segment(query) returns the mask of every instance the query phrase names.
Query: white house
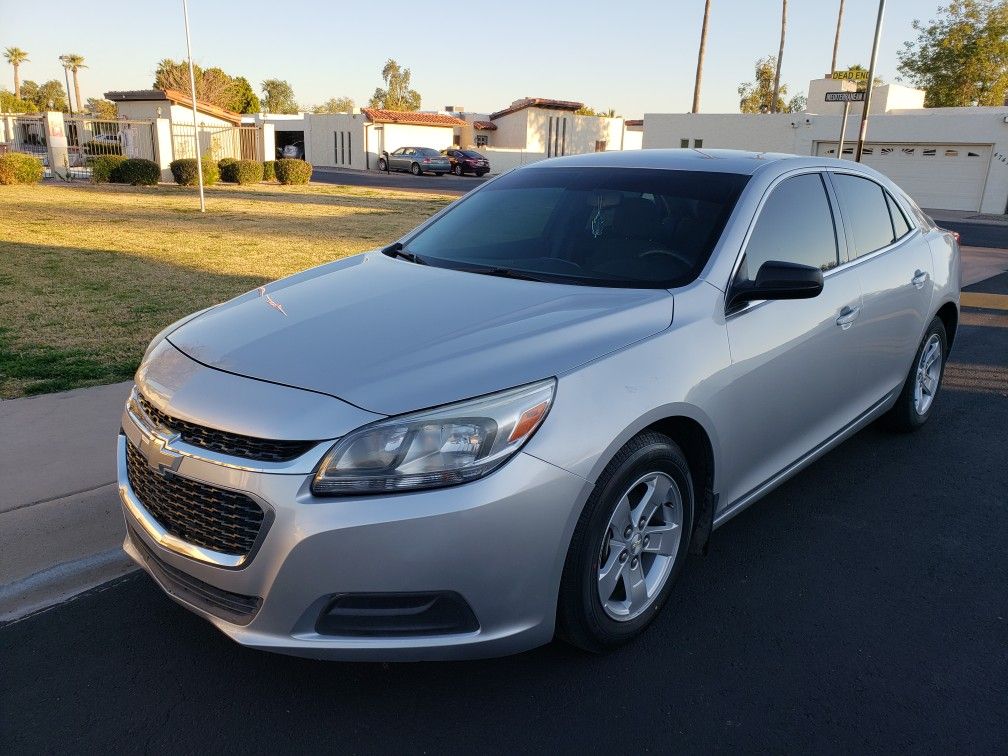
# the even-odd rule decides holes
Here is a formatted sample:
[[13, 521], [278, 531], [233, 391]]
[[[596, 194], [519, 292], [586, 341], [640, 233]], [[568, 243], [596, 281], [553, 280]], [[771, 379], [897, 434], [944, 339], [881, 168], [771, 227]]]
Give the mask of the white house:
[[303, 143], [305, 159], [314, 165], [376, 171], [378, 158], [382, 152], [391, 152], [402, 146], [419, 146], [443, 149], [453, 145], [455, 130], [465, 124], [460, 119], [451, 115], [437, 113], [391, 111], [364, 107], [359, 113], [322, 114], [305, 113], [294, 116], [263, 114], [255, 116], [254, 123], [271, 123], [275, 130], [277, 147], [281, 147], [294, 143]]
[[[924, 91], [891, 84], [873, 88], [863, 161], [898, 182], [923, 208], [1008, 213], [1008, 107], [923, 108]], [[823, 79], [810, 82], [807, 110], [801, 113], [757, 114], [644, 114], [643, 148], [734, 148], [836, 157], [842, 117], [843, 103], [825, 103], [825, 92], [855, 89], [853, 82]], [[850, 109], [842, 157], [852, 158], [858, 134], [861, 104], [853, 103]]]
[[[189, 95], [176, 90], [149, 89], [151, 90], [112, 91], [105, 93], [105, 97], [115, 103], [120, 117], [132, 120], [153, 120], [159, 118], [166, 118], [174, 124], [193, 124], [192, 101]], [[241, 123], [241, 115], [202, 101], [197, 101], [197, 113], [200, 122], [209, 125], [225, 125], [236, 126]]]

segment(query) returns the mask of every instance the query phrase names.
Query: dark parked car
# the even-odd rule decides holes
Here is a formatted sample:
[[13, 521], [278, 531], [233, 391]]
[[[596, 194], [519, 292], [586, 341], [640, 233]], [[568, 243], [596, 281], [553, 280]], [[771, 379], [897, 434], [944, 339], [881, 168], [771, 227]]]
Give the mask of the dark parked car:
[[379, 170], [408, 171], [418, 176], [424, 173], [433, 173], [439, 177], [451, 169], [451, 165], [447, 157], [432, 148], [416, 147], [402, 147], [395, 150], [390, 154], [384, 153], [378, 163]]
[[450, 148], [442, 151], [443, 155], [447, 156], [451, 164], [451, 172], [460, 177], [467, 173], [472, 173], [479, 177], [489, 172], [490, 168], [489, 162], [485, 156], [474, 150], [464, 150], [456, 148]]

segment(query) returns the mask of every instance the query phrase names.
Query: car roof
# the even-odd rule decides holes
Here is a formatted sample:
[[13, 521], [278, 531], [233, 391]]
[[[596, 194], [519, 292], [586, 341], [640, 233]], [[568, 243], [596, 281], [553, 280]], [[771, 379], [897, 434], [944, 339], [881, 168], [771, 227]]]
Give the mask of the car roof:
[[765, 166], [773, 164], [782, 170], [811, 166], [842, 165], [846, 167], [859, 166], [848, 161], [843, 161], [829, 158], [801, 156], [783, 153], [722, 149], [650, 149], [596, 152], [555, 158], [528, 164], [522, 170], [534, 167], [613, 167], [720, 172], [752, 175]]

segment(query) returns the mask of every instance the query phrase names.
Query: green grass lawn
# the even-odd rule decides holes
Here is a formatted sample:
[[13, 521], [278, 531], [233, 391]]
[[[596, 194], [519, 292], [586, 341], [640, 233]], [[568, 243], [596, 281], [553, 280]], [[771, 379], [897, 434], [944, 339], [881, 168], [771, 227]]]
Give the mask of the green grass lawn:
[[451, 200], [440, 196], [323, 185], [288, 187], [267, 184], [238, 188], [215, 187], [207, 191], [207, 214], [199, 213], [196, 192], [178, 187], [141, 187], [44, 184], [37, 186], [0, 186], [0, 398], [10, 398], [130, 379], [150, 338], [164, 326], [186, 314], [300, 270], [381, 245], [395, 239]]

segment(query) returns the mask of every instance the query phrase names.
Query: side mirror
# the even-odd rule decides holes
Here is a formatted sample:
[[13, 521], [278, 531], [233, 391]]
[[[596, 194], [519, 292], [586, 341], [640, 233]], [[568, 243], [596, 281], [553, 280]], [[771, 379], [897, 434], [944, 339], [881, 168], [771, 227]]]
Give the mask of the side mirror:
[[727, 309], [732, 310], [749, 301], [766, 300], [800, 299], [813, 298], [819, 295], [823, 288], [823, 275], [819, 268], [802, 264], [779, 261], [766, 261], [759, 269], [755, 281], [747, 281], [732, 286]]

